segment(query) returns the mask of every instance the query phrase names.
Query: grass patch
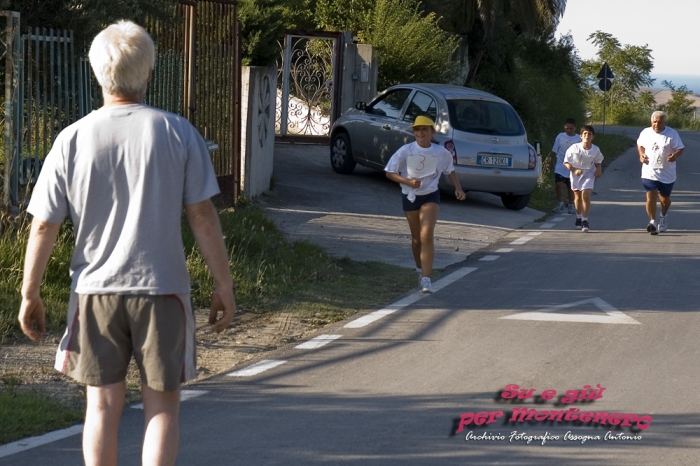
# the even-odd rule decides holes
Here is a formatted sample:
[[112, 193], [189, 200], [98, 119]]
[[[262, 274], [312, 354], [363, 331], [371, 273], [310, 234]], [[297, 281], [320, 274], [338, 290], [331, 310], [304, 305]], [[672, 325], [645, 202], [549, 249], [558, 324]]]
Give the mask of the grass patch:
[[[229, 262], [236, 288], [238, 311], [260, 313], [284, 311], [296, 313], [301, 317], [320, 324], [341, 320], [359, 310], [366, 309], [386, 303], [415, 285], [415, 275], [412, 270], [376, 262], [361, 263], [333, 257], [320, 247], [307, 241], [290, 241], [259, 208], [248, 206], [219, 212], [229, 256]], [[21, 336], [17, 315], [20, 303], [23, 261], [29, 230], [28, 218], [24, 214], [12, 219], [6, 218], [4, 233], [0, 238], [0, 263], [4, 276], [0, 284], [0, 344]], [[70, 282], [69, 267], [74, 241], [71, 224], [67, 223], [61, 229], [42, 286], [42, 295], [47, 312], [47, 330], [60, 335], [64, 330]], [[193, 299], [197, 308], [208, 308], [214, 284], [186, 221], [183, 221], [183, 237], [188, 269], [193, 283]]]
[[[548, 213], [555, 205], [557, 201], [552, 170], [547, 157], [543, 161], [543, 180], [536, 187], [529, 202], [528, 207]], [[603, 162], [603, 176], [605, 176], [605, 169], [609, 164], [620, 156], [628, 149], [636, 144], [635, 140], [624, 135], [612, 134], [596, 134], [593, 143], [599, 147], [605, 158]]]
[[[229, 261], [236, 288], [237, 303], [240, 311], [258, 313], [282, 311], [296, 313], [301, 317], [320, 324], [341, 320], [357, 311], [386, 303], [415, 285], [415, 275], [412, 270], [376, 262], [356, 262], [331, 256], [319, 246], [307, 241], [288, 241], [285, 236], [261, 210], [253, 207], [220, 211], [220, 218], [229, 255]], [[184, 227], [184, 236], [188, 267], [193, 283], [193, 298], [197, 307], [207, 307], [214, 283], [197, 248], [189, 228]]]
[[0, 391], [0, 444], [4, 444], [31, 436], [40, 435], [47, 432], [68, 427], [82, 422], [84, 415], [83, 410], [74, 410], [52, 402], [35, 392], [19, 393], [11, 388]]

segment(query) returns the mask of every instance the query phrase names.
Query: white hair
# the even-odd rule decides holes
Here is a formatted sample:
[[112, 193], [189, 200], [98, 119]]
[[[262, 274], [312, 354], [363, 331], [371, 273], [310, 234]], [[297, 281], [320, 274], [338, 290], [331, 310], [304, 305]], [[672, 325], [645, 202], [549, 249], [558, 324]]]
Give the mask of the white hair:
[[134, 96], [142, 93], [145, 89], [155, 62], [155, 49], [153, 41], [144, 28], [130, 21], [123, 20], [109, 26], [98, 34], [92, 42], [89, 53], [89, 59], [96, 78], [105, 94], [119, 96]]
[[661, 117], [661, 118], [665, 123], [667, 120], [667, 115], [665, 112], [661, 111], [654, 111], [651, 116], [651, 120], [653, 120], [655, 116]]

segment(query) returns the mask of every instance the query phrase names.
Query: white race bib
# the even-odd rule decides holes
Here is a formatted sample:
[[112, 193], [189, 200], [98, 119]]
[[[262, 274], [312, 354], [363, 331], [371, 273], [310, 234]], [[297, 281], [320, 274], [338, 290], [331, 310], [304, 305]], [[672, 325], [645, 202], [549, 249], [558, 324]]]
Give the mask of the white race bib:
[[647, 156], [649, 160], [649, 167], [653, 169], [663, 169], [663, 157], [664, 159], [663, 153], [659, 151], [651, 154], [647, 154]]
[[428, 177], [433, 175], [436, 173], [437, 165], [437, 157], [430, 155], [409, 155], [407, 158], [407, 169], [409, 177], [415, 179]]
[[579, 169], [585, 170], [590, 169], [594, 159], [593, 155], [586, 151], [587, 152], [578, 152], [574, 154], [573, 159], [573, 164], [574, 168]]

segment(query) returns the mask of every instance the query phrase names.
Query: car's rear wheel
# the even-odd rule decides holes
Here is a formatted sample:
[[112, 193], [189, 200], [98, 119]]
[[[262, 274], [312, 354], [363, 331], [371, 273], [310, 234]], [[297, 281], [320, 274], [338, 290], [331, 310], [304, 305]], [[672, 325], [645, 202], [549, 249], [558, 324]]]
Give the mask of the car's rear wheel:
[[503, 204], [507, 209], [514, 210], [521, 210], [527, 206], [531, 197], [532, 193], [522, 195], [506, 194], [501, 194], [501, 199]]
[[347, 133], [340, 132], [333, 137], [331, 144], [330, 158], [332, 167], [335, 172], [342, 174], [350, 174], [356, 166], [352, 153], [349, 137]]

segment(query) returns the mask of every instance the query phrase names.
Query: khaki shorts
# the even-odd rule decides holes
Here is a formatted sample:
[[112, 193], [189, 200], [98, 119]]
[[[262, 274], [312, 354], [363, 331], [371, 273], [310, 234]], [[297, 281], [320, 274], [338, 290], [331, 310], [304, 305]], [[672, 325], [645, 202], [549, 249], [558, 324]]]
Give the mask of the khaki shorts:
[[157, 391], [173, 391], [179, 388], [181, 384], [196, 377], [195, 322], [189, 295], [81, 295], [71, 292], [68, 314], [68, 326], [58, 349], [55, 368], [79, 382], [94, 386], [99, 386], [119, 382], [125, 379], [129, 362], [133, 356], [139, 368], [142, 383]]

